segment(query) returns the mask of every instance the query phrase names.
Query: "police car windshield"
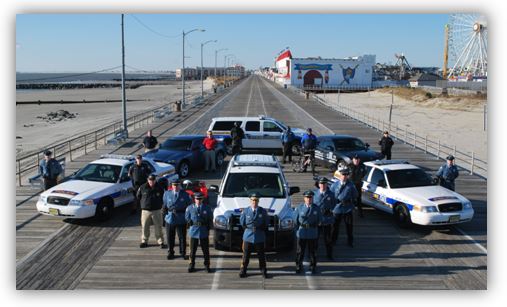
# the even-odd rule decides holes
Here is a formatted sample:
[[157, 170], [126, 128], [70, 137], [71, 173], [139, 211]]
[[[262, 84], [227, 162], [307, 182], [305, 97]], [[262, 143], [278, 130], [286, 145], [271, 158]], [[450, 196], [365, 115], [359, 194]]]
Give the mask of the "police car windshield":
[[227, 179], [222, 197], [248, 197], [253, 192], [259, 193], [261, 197], [280, 198], [285, 198], [285, 190], [280, 175], [275, 173], [230, 173]]
[[333, 142], [335, 146], [336, 150], [363, 150], [365, 149], [365, 145], [361, 140], [352, 138], [344, 138], [340, 139], [333, 139]]
[[191, 140], [173, 140], [169, 139], [171, 140], [166, 140], [161, 146], [161, 148], [167, 150], [171, 150], [186, 151], [190, 149], [192, 142]]
[[421, 169], [404, 169], [402, 170], [396, 170], [386, 171], [388, 181], [391, 188], [402, 188], [417, 187], [434, 185], [432, 178], [425, 172]]
[[278, 121], [275, 121], [277, 124], [283, 128], [283, 130], [287, 130], [288, 129], [287, 126], [282, 123]]
[[114, 165], [96, 164], [88, 164], [73, 177], [78, 180], [93, 181], [112, 183], [116, 183], [119, 177], [121, 170], [121, 166]]

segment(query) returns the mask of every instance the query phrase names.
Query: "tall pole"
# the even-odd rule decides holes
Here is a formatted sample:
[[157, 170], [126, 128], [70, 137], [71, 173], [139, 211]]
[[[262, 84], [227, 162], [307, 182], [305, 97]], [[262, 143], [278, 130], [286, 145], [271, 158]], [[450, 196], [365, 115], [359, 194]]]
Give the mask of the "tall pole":
[[[200, 73], [201, 81], [201, 98], [204, 98], [203, 83], [203, 73], [204, 69], [203, 62], [203, 46], [209, 43], [213, 42], [217, 42], [217, 40], [209, 40], [201, 44], [201, 75]], [[208, 75], [209, 77], [209, 74]]]
[[442, 76], [444, 80], [447, 80], [447, 75], [448, 57], [448, 34], [449, 28], [447, 24], [446, 23], [445, 28], [444, 53], [443, 73], [443, 76]]
[[122, 44], [122, 103], [123, 125], [123, 132], [125, 137], [127, 138], [128, 136], [127, 124], [126, 109], [126, 101], [125, 80], [125, 57], [124, 36], [124, 14], [121, 14], [121, 22]]
[[186, 35], [184, 31], [183, 30], [182, 38], [183, 42], [182, 43], [182, 54], [183, 52], [182, 61], [182, 67], [181, 71], [182, 85], [182, 106], [186, 105], [185, 104], [185, 35]]

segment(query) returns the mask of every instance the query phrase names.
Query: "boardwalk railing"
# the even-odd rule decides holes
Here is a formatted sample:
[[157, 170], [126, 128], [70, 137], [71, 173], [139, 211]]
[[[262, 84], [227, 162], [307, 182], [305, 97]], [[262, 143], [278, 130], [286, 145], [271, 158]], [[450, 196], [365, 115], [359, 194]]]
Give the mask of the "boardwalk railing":
[[[467, 152], [454, 146], [442, 143], [439, 139], [437, 140], [422, 134], [418, 134], [415, 130], [411, 130], [406, 126], [400, 126], [396, 123], [384, 121], [377, 117], [372, 116], [363, 112], [359, 112], [343, 105], [330, 105], [328, 102], [314, 94], [310, 94], [311, 98], [325, 106], [339, 112], [352, 119], [380, 132], [388, 130], [390, 134], [394, 138], [434, 156], [438, 159], [445, 159], [450, 153], [454, 156], [457, 165], [473, 174], [477, 175], [483, 178], [487, 179], [487, 162], [476, 157], [474, 152]], [[302, 95], [307, 94], [303, 91], [296, 88], [289, 88], [293, 91]]]

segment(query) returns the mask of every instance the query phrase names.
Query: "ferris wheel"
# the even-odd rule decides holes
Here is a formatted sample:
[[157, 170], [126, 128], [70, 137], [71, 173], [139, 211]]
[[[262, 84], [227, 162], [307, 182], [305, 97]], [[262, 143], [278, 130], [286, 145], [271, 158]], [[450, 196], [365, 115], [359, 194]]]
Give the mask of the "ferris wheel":
[[450, 59], [453, 66], [449, 72], [448, 77], [466, 76], [469, 77], [474, 76], [487, 77], [487, 50], [488, 45], [487, 41], [488, 33], [486, 16], [478, 14], [452, 14], [450, 18], [449, 27], [449, 39]]

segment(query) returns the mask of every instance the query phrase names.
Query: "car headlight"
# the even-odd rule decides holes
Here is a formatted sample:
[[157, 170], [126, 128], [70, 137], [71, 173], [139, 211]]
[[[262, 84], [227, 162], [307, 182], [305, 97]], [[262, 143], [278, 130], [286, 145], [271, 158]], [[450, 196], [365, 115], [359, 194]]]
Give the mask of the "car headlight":
[[226, 217], [222, 215], [220, 215], [215, 218], [214, 224], [215, 228], [223, 229], [227, 229], [228, 227], [228, 222]]
[[472, 203], [469, 201], [467, 201], [463, 203], [463, 209], [472, 209]]
[[280, 228], [283, 230], [289, 230], [294, 228], [294, 224], [292, 219], [290, 218], [286, 218], [282, 220], [280, 224]]
[[438, 210], [436, 206], [424, 206], [414, 205], [413, 208], [414, 211], [417, 211], [425, 213], [431, 213], [438, 212]]
[[176, 164], [176, 160], [168, 160], [167, 163], [170, 164]]
[[94, 201], [90, 199], [91, 200], [71, 200], [69, 203], [69, 205], [76, 206], [85, 206], [94, 205]]

